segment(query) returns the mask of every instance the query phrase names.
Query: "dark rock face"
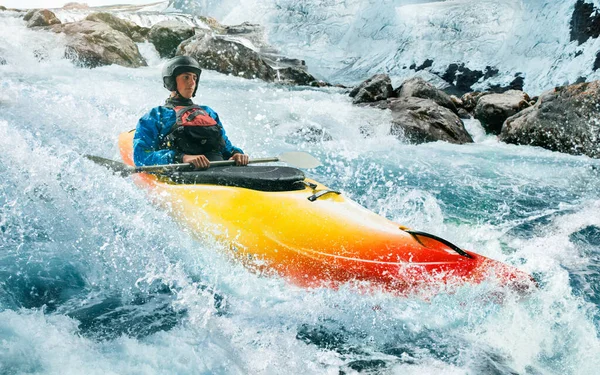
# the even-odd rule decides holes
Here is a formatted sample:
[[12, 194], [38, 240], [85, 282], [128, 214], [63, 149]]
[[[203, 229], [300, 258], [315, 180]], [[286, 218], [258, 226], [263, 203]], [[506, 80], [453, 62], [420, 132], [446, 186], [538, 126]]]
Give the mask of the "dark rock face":
[[430, 59], [426, 59], [420, 66], [416, 66], [416, 64], [413, 64], [408, 68], [413, 69], [416, 71], [420, 71], [428, 68], [432, 66], [434, 61]]
[[89, 15], [85, 18], [86, 20], [105, 23], [115, 30], [117, 30], [123, 33], [129, 37], [135, 42], [144, 42], [150, 30], [149, 28], [142, 27], [137, 25], [132, 22], [119, 18], [110, 13], [102, 12], [97, 12]]
[[467, 92], [471, 91], [471, 86], [484, 76], [484, 72], [477, 70], [472, 70], [468, 68], [463, 64], [450, 64], [445, 72], [441, 78], [455, 87], [458, 91], [463, 92]]
[[193, 27], [177, 21], [162, 21], [152, 26], [148, 35], [148, 39], [155, 47], [159, 54], [163, 58], [169, 58], [175, 56], [178, 46], [184, 41], [194, 36], [195, 32]]
[[490, 94], [480, 98], [475, 109], [475, 118], [479, 120], [487, 133], [500, 134], [504, 121], [511, 116], [530, 106], [529, 103], [530, 99], [528, 95], [521, 91], [512, 90], [502, 94]]
[[381, 108], [389, 108], [392, 112], [392, 125], [390, 133], [402, 139], [406, 139], [410, 142], [420, 144], [418, 143], [434, 142], [440, 140], [456, 144], [472, 143], [473, 141], [471, 137], [466, 130], [463, 123], [457, 115], [450, 110], [437, 104], [433, 100], [411, 97], [404, 97], [400, 98], [392, 98], [377, 105]]
[[113, 29], [105, 23], [83, 20], [83, 21], [52, 26], [51, 29], [56, 32], [63, 32], [68, 38], [65, 56], [73, 61], [80, 66], [92, 68], [105, 65], [117, 64], [128, 67], [138, 67], [147, 65], [144, 59], [139, 52], [136, 44], [131, 39], [121, 32]]
[[386, 99], [395, 95], [390, 78], [387, 74], [377, 74], [363, 82], [358, 86], [353, 89], [350, 93], [350, 97], [354, 98], [353, 100], [353, 104], [374, 102]]
[[415, 97], [432, 100], [443, 107], [450, 109], [454, 113], [458, 114], [457, 108], [448, 94], [438, 89], [433, 85], [418, 77], [414, 77], [403, 82], [399, 88], [395, 90], [396, 97]]
[[580, 44], [584, 43], [590, 38], [598, 38], [600, 35], [600, 10], [595, 8], [594, 4], [588, 3], [583, 0], [578, 0], [575, 5], [575, 6], [570, 25], [571, 25], [571, 36], [570, 34], [571, 41], [576, 41]]
[[489, 87], [489, 91], [497, 93], [502, 93], [510, 90], [514, 90], [523, 91], [524, 83], [524, 77], [522, 77], [522, 73], [516, 73], [515, 78], [508, 86], [492, 85]]
[[600, 69], [600, 52], [597, 53], [595, 61], [594, 63], [593, 70], [595, 71], [599, 69]]
[[62, 23], [61, 22], [54, 13], [46, 9], [37, 10], [32, 13], [28, 20], [27, 27], [31, 28], [32, 27], [47, 26], [54, 25]]
[[[444, 89], [445, 92], [459, 96], [472, 91], [472, 85], [480, 81], [485, 81], [498, 75], [500, 71], [496, 68], [491, 66], [486, 66], [485, 71], [477, 70], [472, 70], [468, 68], [463, 64], [450, 64], [447, 69], [443, 74], [436, 73], [451, 86], [448, 88]], [[500, 93], [510, 90], [522, 90], [524, 85], [524, 78], [521, 73], [516, 73], [515, 78], [508, 86], [492, 85], [489, 86], [489, 91]]]
[[600, 81], [589, 82], [557, 88], [542, 95], [535, 105], [507, 119], [502, 129], [499, 139], [504, 142], [517, 144], [539, 146], [551, 150], [577, 155], [583, 154], [595, 158], [600, 158]]

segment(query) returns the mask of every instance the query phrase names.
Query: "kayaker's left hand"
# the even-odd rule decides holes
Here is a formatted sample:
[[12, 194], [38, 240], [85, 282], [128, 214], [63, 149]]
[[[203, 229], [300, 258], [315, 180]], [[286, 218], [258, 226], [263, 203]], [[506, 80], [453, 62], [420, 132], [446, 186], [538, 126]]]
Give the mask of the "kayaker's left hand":
[[237, 153], [233, 155], [229, 160], [234, 160], [236, 165], [240, 166], [244, 166], [248, 165], [249, 159], [248, 155], [239, 153]]

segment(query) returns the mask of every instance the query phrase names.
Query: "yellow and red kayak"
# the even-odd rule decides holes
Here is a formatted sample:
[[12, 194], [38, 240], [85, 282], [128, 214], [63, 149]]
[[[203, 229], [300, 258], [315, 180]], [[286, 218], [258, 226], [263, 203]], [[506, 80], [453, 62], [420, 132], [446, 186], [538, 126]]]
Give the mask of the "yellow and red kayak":
[[[182, 172], [169, 176], [141, 173], [134, 175], [135, 182], [148, 189], [166, 203], [179, 221], [196, 233], [203, 234], [208, 233], [227, 244], [233, 256], [252, 270], [267, 271], [285, 278], [294, 284], [307, 287], [334, 286], [349, 282], [357, 282], [403, 294], [433, 285], [476, 283], [489, 280], [527, 290], [532, 285], [530, 276], [513, 267], [460, 248], [442, 239], [426, 233], [413, 231], [374, 213], [320, 183], [304, 177], [301, 171], [287, 167], [249, 167], [211, 168], [207, 171]], [[120, 134], [119, 145], [123, 161], [133, 167], [132, 150], [133, 132]]]

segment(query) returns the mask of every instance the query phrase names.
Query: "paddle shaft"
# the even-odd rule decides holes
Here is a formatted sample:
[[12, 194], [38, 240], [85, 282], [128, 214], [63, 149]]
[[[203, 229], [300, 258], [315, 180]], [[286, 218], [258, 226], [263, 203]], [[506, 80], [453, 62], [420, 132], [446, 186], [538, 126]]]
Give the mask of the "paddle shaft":
[[[141, 166], [135, 167], [134, 173], [145, 172], [149, 173], [156, 172], [160, 172], [176, 170], [180, 170], [191, 169], [194, 165], [190, 163], [180, 163], [178, 164], [157, 165], [149, 166]], [[249, 164], [275, 162], [279, 161], [279, 157], [269, 157], [267, 158], [258, 158], [249, 160]], [[228, 166], [235, 165], [235, 160], [224, 160], [222, 161], [216, 161], [210, 162], [210, 167]]]

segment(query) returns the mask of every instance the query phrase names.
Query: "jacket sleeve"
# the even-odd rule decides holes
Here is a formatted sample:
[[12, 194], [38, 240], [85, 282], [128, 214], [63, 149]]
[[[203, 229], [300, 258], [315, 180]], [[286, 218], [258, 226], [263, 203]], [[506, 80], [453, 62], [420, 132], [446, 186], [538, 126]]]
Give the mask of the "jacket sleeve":
[[160, 148], [162, 140], [168, 133], [175, 121], [174, 111], [166, 109], [163, 107], [155, 107], [140, 119], [137, 124], [133, 142], [133, 152], [134, 162], [136, 166], [169, 164], [174, 163], [179, 156], [172, 150]]
[[234, 146], [228, 138], [226, 134], [225, 130], [221, 122], [217, 113], [209, 107], [205, 107], [205, 109], [213, 119], [215, 119], [220, 126], [221, 132], [225, 145], [221, 151], [222, 156], [225, 160], [229, 159], [232, 155], [238, 153], [242, 154], [244, 153], [242, 149]]

